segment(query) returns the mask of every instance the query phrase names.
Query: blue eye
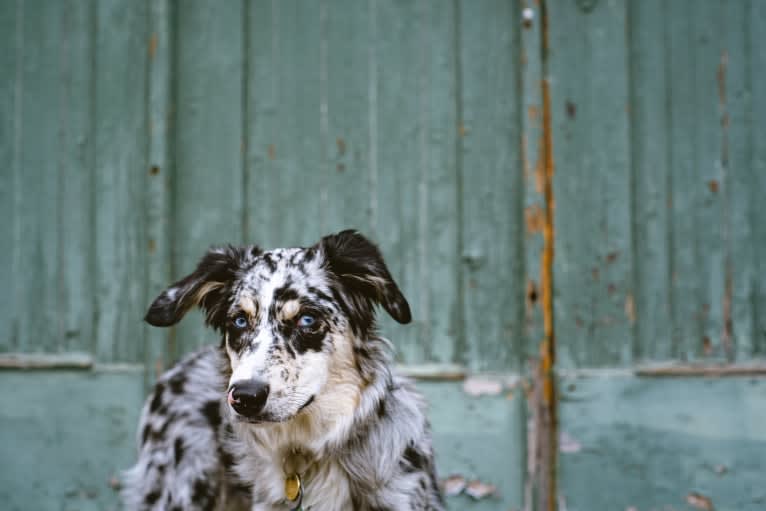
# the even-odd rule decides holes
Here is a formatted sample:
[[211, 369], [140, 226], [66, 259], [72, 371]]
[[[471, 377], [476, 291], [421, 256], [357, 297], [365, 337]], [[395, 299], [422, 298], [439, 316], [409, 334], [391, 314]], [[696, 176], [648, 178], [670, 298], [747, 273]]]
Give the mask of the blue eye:
[[313, 326], [316, 322], [316, 318], [314, 316], [307, 314], [305, 314], [300, 317], [298, 321], [298, 325], [301, 327], [306, 328]]
[[240, 315], [235, 318], [233, 322], [234, 326], [240, 329], [243, 329], [248, 326], [248, 322], [244, 315]]

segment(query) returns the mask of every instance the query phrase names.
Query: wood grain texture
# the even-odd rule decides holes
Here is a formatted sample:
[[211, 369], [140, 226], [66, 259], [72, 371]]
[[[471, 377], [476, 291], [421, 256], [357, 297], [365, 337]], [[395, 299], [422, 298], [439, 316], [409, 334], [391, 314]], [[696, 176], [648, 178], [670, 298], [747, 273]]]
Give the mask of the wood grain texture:
[[[173, 35], [172, 30], [174, 10], [168, 0], [157, 0], [150, 4], [150, 34], [147, 43], [148, 67], [148, 90], [147, 94], [148, 112], [148, 163], [144, 171], [145, 180], [146, 264], [146, 286], [143, 305], [147, 307], [171, 281], [171, 249], [174, 239], [171, 231], [172, 209], [172, 143], [173, 139], [172, 82]], [[147, 384], [170, 365], [173, 354], [171, 331], [145, 325], [144, 361], [147, 367]]]
[[669, 255], [672, 229], [670, 219], [671, 190], [670, 141], [667, 133], [669, 114], [669, 92], [671, 78], [666, 57], [669, 19], [655, 20], [655, 14], [662, 5], [658, 2], [629, 2], [630, 74], [630, 106], [631, 118], [630, 133], [632, 168], [632, 198], [631, 211], [634, 223], [632, 243], [635, 259], [633, 270], [634, 291], [633, 296], [635, 338], [632, 355], [639, 359], [644, 357], [665, 359], [674, 357], [671, 330], [671, 302], [670, 283], [672, 279]]
[[93, 194], [91, 245], [96, 252], [91, 274], [95, 297], [95, 304], [93, 349], [98, 361], [142, 361], [143, 343], [143, 327], [141, 321], [144, 312], [146, 253], [144, 214], [144, 192], [147, 148], [146, 83], [148, 27], [148, 5], [141, 3], [108, 0], [95, 2], [95, 55], [93, 65], [95, 76], [93, 136], [93, 184], [89, 191]]
[[[173, 218], [172, 227], [174, 234], [172, 265], [173, 278], [180, 278], [193, 271], [197, 262], [211, 245], [242, 243], [245, 193], [243, 174], [243, 94], [244, 28], [243, 3], [239, 1], [229, 3], [223, 8], [206, 1], [190, 1], [177, 11], [175, 98], [175, 145], [173, 185]], [[176, 357], [216, 338], [203, 328], [200, 313], [190, 314], [175, 330]]]
[[538, 354], [538, 343], [544, 338], [542, 299], [543, 292], [542, 285], [543, 233], [545, 218], [544, 175], [544, 146], [542, 82], [544, 75], [541, 43], [542, 39], [542, 13], [539, 6], [532, 2], [524, 2], [524, 11], [526, 16], [520, 19], [520, 42], [521, 96], [520, 115], [521, 137], [519, 151], [523, 176], [523, 240], [524, 302], [523, 343], [519, 355], [525, 358], [534, 357]]
[[551, 56], [548, 64], [551, 82], [555, 171], [554, 183], [556, 215], [555, 304], [559, 357], [561, 365], [620, 364], [630, 361], [632, 328], [625, 306], [632, 298], [631, 266], [630, 161], [629, 154], [626, 7], [624, 2], [605, 1], [595, 3], [591, 10], [588, 4], [552, 2], [549, 11]]
[[522, 238], [524, 234], [522, 216], [523, 181], [519, 144], [520, 140], [519, 63], [519, 21], [516, 10], [504, 2], [461, 3], [459, 12], [460, 28], [460, 96], [461, 110], [460, 127], [461, 205], [461, 242], [463, 263], [464, 321], [466, 352], [464, 357], [474, 369], [516, 368], [520, 363], [518, 356], [523, 338], [524, 292]]
[[327, 82], [323, 44], [321, 39], [322, 19], [319, 3], [258, 1], [251, 4], [248, 18], [247, 133], [247, 190], [249, 198], [247, 208], [248, 238], [265, 248], [315, 244], [324, 233], [323, 228], [328, 213], [321, 206], [326, 199], [324, 152], [326, 135], [326, 106]]
[[766, 380], [745, 378], [718, 379], [714, 378], [650, 379], [605, 377], [562, 379], [561, 430], [565, 436], [560, 457], [561, 495], [568, 509], [696, 509], [687, 505], [686, 497], [693, 492], [712, 498], [714, 509], [724, 511], [753, 511], [763, 509], [765, 496], [762, 483], [766, 437], [760, 425], [766, 418], [762, 404], [766, 396]]
[[455, 146], [457, 134], [457, 65], [454, 41], [457, 20], [454, 7], [436, 2], [423, 2], [419, 4], [388, 4], [377, 2], [374, 23], [374, 57], [376, 64], [373, 86], [375, 115], [374, 134], [371, 127], [371, 138], [376, 146], [375, 171], [375, 187], [370, 198], [372, 205], [372, 229], [387, 254], [393, 275], [398, 279], [413, 311], [414, 324], [401, 327], [387, 320], [382, 323], [397, 346], [400, 358], [409, 362], [436, 361], [447, 362], [456, 360], [461, 334], [458, 288], [459, 255], [457, 243], [458, 181]]
[[477, 501], [464, 494], [446, 498], [449, 508], [480, 511], [522, 509], [526, 435], [526, 415], [524, 411], [524, 393], [517, 389], [497, 395], [476, 397], [466, 394], [458, 383], [434, 383], [418, 382], [417, 387], [430, 402], [429, 419], [432, 425], [438, 477], [443, 479], [451, 475], [460, 475], [469, 480], [476, 480], [496, 486], [496, 494]]
[[93, 250], [94, 176], [94, 103], [95, 85], [93, 64], [96, 52], [94, 27], [96, 12], [94, 3], [72, 0], [63, 3], [60, 21], [61, 27], [59, 97], [59, 142], [57, 179], [57, 263], [58, 351], [91, 351], [94, 335], [94, 286], [91, 279], [94, 260]]
[[60, 340], [58, 335], [57, 276], [58, 248], [57, 221], [59, 200], [57, 175], [60, 152], [59, 126], [61, 113], [59, 106], [61, 70], [60, 53], [62, 3], [50, 6], [44, 2], [29, 2], [19, 7], [17, 14], [20, 34], [18, 51], [20, 82], [16, 127], [16, 181], [15, 198], [17, 226], [10, 246], [16, 251], [13, 270], [19, 277], [15, 288], [18, 351], [55, 351]]
[[118, 372], [57, 370], [53, 371], [3, 371], [0, 375], [0, 387], [17, 389], [0, 395], [0, 455], [5, 460], [13, 460], [13, 470], [0, 470], [0, 496], [7, 511], [77, 509], [81, 510], [116, 509], [118, 498], [114, 483], [122, 470], [128, 468], [135, 455], [139, 412], [144, 398], [143, 376], [140, 370]]
[[753, 345], [751, 355], [766, 356], [766, 202], [761, 191], [766, 190], [766, 146], [759, 141], [766, 140], [766, 97], [758, 93], [766, 83], [766, 12], [766, 4], [751, 0], [747, 14], [749, 20], [746, 43], [749, 52], [748, 69], [749, 90], [745, 97], [750, 99], [747, 122], [750, 156], [749, 166], [754, 183], [749, 187], [750, 208], [748, 216], [751, 236], [742, 242], [752, 244], [754, 256], [752, 276], [753, 281], [752, 290], [748, 295], [754, 328], [752, 339]]
[[[20, 168], [17, 145], [19, 134], [19, 117], [21, 76], [19, 72], [21, 47], [20, 43], [23, 36], [19, 20], [23, 13], [19, 2], [1, 2], [0, 7], [0, 68], [6, 70], [0, 77], [0, 161], [5, 162], [0, 177], [0, 215], [3, 220], [0, 224], [0, 237], [11, 242], [16, 240], [20, 220], [18, 216], [17, 203], [21, 199], [18, 195], [17, 185]], [[0, 294], [0, 351], [11, 351], [18, 348], [19, 323], [16, 316], [18, 300], [15, 293], [21, 285], [20, 276], [17, 272], [19, 249], [5, 249], [0, 252], [0, 279], [11, 292]]]

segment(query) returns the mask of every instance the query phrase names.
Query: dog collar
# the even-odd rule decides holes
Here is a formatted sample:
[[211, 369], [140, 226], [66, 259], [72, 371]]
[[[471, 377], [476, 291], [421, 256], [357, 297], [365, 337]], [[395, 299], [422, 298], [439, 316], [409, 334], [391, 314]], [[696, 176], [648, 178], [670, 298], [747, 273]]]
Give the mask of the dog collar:
[[284, 487], [285, 497], [290, 507], [290, 511], [303, 511], [302, 506], [303, 490], [300, 475], [296, 473], [289, 475], [285, 478], [285, 485]]

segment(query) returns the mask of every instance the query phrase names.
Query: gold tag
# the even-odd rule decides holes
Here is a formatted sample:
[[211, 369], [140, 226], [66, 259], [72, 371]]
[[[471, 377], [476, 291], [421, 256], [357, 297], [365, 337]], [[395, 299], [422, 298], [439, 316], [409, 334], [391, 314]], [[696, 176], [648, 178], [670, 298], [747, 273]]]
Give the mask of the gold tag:
[[300, 478], [298, 474], [294, 474], [289, 476], [285, 478], [285, 495], [288, 501], [295, 501], [299, 498], [301, 491], [301, 482]]

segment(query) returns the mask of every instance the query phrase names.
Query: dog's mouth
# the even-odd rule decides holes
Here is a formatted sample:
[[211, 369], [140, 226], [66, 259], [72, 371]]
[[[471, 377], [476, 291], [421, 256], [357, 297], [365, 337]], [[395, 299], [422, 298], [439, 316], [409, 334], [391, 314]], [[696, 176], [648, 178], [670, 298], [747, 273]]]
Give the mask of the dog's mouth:
[[235, 410], [232, 409], [235, 421], [256, 425], [282, 423], [287, 422], [298, 415], [314, 402], [316, 395], [312, 395], [301, 405], [296, 413], [288, 416], [276, 416], [267, 412], [263, 412], [250, 416], [239, 413]]

